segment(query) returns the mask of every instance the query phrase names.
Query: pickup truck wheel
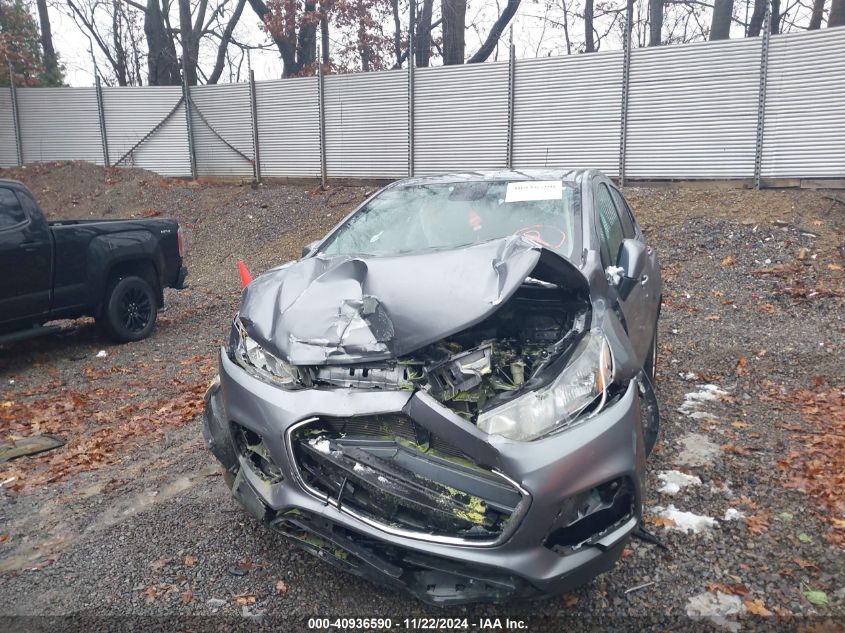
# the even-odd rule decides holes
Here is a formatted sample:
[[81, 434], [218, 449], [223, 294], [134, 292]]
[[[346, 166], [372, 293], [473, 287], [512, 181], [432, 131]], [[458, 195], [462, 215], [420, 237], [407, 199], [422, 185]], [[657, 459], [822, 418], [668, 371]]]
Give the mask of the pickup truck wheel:
[[108, 334], [117, 341], [123, 342], [136, 341], [147, 337], [153, 330], [157, 314], [157, 304], [156, 293], [145, 279], [135, 276], [128, 276], [116, 280], [109, 288], [101, 321]]

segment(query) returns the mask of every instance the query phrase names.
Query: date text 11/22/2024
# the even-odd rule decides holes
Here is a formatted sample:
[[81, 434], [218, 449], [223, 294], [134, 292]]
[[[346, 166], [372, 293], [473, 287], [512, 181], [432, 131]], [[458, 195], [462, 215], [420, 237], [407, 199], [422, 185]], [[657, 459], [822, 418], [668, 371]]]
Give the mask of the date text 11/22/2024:
[[348, 618], [338, 617], [336, 618], [309, 618], [307, 627], [313, 630], [385, 630], [394, 629], [417, 630], [479, 630], [506, 631], [527, 630], [527, 624], [525, 620], [519, 619], [487, 617], [471, 620], [467, 618], [422, 617], [396, 619], [375, 617], [369, 618]]

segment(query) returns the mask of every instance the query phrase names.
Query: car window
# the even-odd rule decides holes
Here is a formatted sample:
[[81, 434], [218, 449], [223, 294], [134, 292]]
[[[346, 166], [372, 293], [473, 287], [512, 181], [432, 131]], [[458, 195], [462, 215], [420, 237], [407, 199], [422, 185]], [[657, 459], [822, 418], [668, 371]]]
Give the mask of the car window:
[[320, 252], [330, 255], [358, 255], [387, 256], [428, 250], [456, 248], [512, 235], [520, 235], [568, 258], [579, 252], [580, 194], [575, 185], [561, 181], [469, 181], [420, 183], [387, 188], [372, 199], [324, 242]]
[[622, 225], [610, 192], [606, 184], [600, 183], [596, 191], [596, 203], [598, 214], [599, 226], [602, 242], [602, 254], [605, 266], [615, 264], [624, 237]]
[[611, 192], [622, 224], [623, 233], [625, 238], [636, 238], [637, 234], [630, 209], [622, 194], [615, 188], [611, 188]]
[[26, 216], [17, 197], [11, 189], [0, 187], [0, 230], [7, 229], [21, 224], [26, 220]]

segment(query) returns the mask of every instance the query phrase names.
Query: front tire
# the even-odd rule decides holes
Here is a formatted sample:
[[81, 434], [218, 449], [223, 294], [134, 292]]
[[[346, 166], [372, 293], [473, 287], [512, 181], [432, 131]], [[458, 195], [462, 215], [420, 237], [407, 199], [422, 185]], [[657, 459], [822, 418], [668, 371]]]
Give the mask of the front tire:
[[158, 306], [156, 293], [147, 280], [136, 276], [128, 276], [117, 279], [111, 284], [107, 293], [101, 320], [102, 325], [109, 336], [116, 341], [121, 342], [139, 341], [149, 336], [155, 325]]

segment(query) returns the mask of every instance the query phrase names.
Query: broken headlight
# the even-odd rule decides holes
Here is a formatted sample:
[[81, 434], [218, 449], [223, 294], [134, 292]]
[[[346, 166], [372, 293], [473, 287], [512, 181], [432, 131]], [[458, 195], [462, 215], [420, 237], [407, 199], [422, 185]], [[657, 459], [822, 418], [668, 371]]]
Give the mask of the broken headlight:
[[569, 363], [557, 378], [548, 386], [528, 393], [479, 416], [478, 427], [489, 434], [498, 434], [510, 439], [524, 441], [534, 440], [553, 431], [572, 426], [583, 411], [599, 398], [602, 405], [606, 396], [606, 390], [613, 378], [613, 361], [609, 345], [600, 331], [594, 330], [582, 340]]
[[294, 388], [299, 382], [296, 368], [266, 351], [254, 340], [247, 333], [239, 318], [235, 318], [230, 341], [230, 355], [234, 361], [250, 373], [263, 380], [287, 388]]

